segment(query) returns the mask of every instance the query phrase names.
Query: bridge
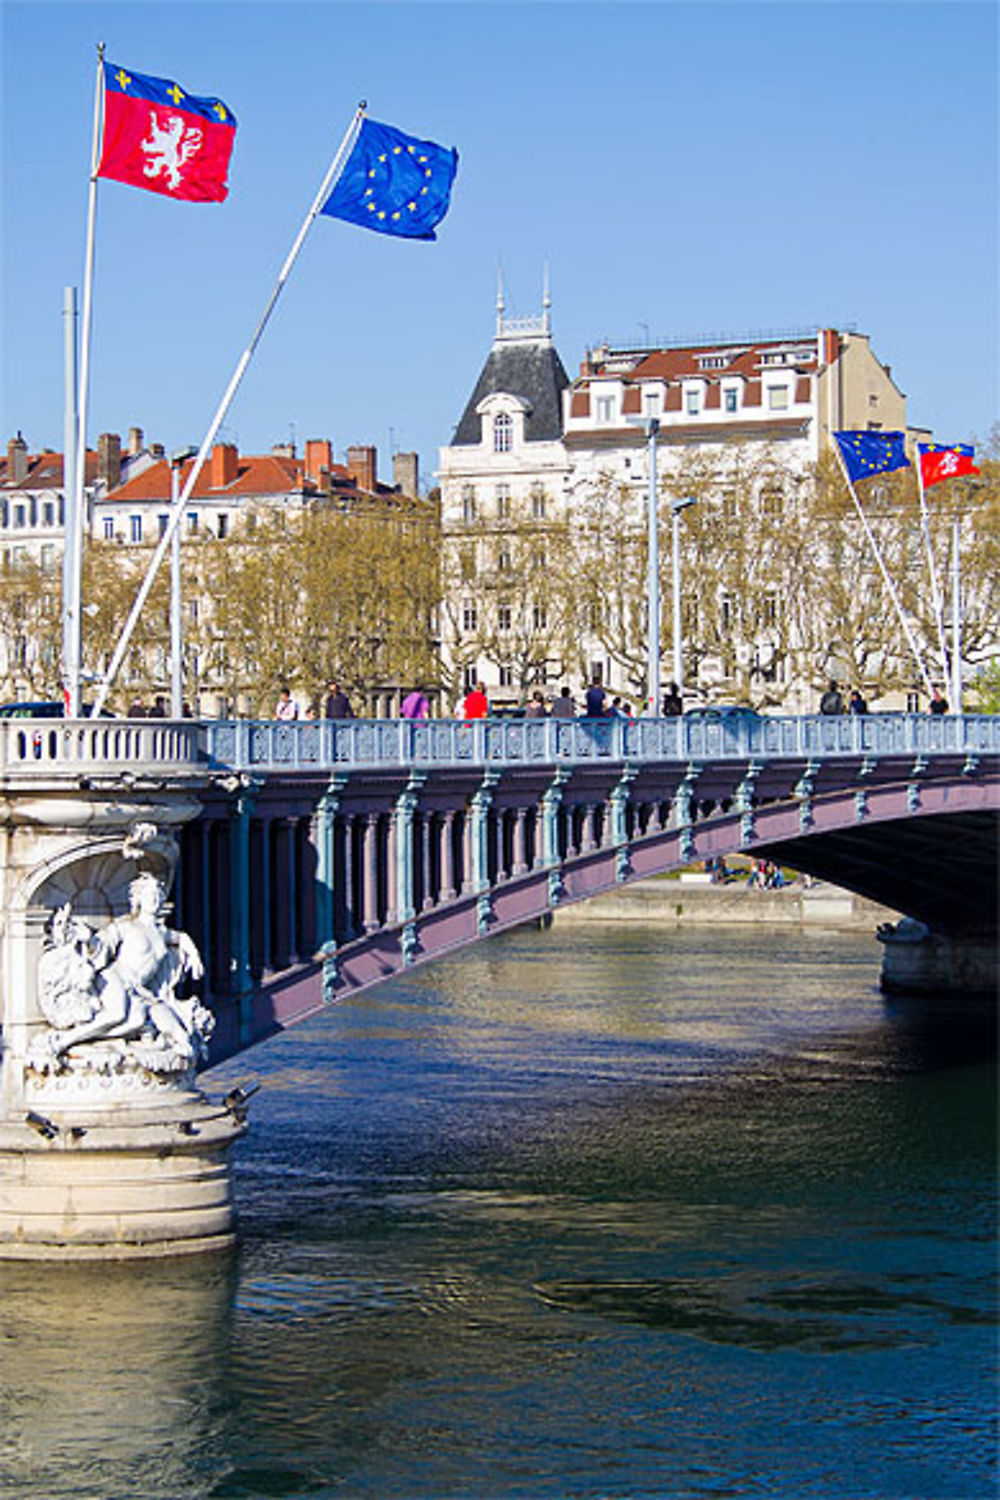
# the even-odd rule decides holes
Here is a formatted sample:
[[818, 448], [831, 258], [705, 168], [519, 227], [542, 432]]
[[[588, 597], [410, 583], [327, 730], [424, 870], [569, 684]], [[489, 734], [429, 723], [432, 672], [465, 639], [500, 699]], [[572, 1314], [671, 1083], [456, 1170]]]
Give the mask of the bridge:
[[[230, 1232], [224, 1153], [246, 1121], [242, 1100], [209, 1110], [192, 1085], [195, 1066], [228, 1057], [355, 991], [570, 903], [714, 856], [742, 853], [779, 861], [882, 902], [922, 924], [899, 935], [921, 940], [886, 945], [885, 982], [945, 989], [992, 988], [997, 973], [997, 825], [1000, 814], [1000, 717], [889, 715], [850, 717], [432, 721], [10, 721], [0, 725], [0, 774], [5, 802], [3, 980], [4, 1064], [0, 1146], [0, 1245], [94, 1244], [113, 1220], [116, 1246], [159, 1243], [163, 1218], [147, 1199], [180, 1194], [172, 1227], [196, 1249]], [[132, 1039], [105, 1025], [100, 1056], [88, 1032], [59, 1030], [52, 1016], [53, 914], [61, 911], [63, 965], [91, 964], [101, 925], [122, 914], [140, 875], [173, 892], [172, 922], [205, 956], [200, 996], [211, 1015], [170, 1051], [165, 1039], [184, 1002], [146, 1009]], [[70, 1173], [57, 1212], [31, 1215], [55, 1153], [114, 1154], [124, 1109], [146, 1143], [143, 1172], [155, 1181], [136, 1217], [102, 1210], [105, 1229], [65, 1230]], [[104, 981], [89, 974], [91, 1011]], [[184, 1183], [162, 1181], [168, 1158]]]

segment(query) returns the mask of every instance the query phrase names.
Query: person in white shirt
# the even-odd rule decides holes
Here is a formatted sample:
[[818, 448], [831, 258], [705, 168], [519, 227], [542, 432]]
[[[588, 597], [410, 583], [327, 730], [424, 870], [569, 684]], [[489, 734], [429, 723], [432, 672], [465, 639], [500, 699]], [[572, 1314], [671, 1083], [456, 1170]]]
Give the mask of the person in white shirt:
[[296, 720], [298, 716], [298, 708], [291, 696], [289, 688], [285, 685], [280, 691], [278, 702], [275, 709], [274, 717], [279, 720]]

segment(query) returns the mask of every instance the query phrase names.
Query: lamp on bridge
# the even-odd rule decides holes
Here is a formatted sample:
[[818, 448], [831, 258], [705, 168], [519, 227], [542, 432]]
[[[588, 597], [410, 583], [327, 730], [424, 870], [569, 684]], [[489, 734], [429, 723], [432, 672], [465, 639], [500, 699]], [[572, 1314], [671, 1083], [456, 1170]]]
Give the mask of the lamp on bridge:
[[648, 472], [647, 512], [648, 546], [647, 591], [647, 712], [654, 716], [658, 713], [660, 673], [659, 537], [658, 522], [657, 461], [657, 441], [660, 425], [658, 418], [628, 418], [629, 425], [641, 427], [647, 436]]
[[673, 664], [673, 679], [676, 684], [678, 694], [683, 695], [683, 666], [681, 588], [680, 545], [680, 515], [683, 510], [697, 503], [697, 496], [675, 497], [671, 501], [672, 558]]

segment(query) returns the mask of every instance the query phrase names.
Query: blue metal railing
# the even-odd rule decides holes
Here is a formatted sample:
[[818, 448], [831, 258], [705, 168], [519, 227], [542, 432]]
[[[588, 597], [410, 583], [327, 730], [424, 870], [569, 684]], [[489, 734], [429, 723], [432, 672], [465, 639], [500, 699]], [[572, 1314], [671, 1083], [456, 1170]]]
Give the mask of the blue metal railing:
[[204, 753], [210, 767], [238, 771], [335, 771], [339, 769], [489, 767], [597, 761], [730, 761], [950, 755], [976, 756], [1000, 753], [1000, 716], [900, 714], [856, 716], [748, 717], [637, 719], [491, 719], [468, 722], [457, 720], [210, 721], [201, 726]]

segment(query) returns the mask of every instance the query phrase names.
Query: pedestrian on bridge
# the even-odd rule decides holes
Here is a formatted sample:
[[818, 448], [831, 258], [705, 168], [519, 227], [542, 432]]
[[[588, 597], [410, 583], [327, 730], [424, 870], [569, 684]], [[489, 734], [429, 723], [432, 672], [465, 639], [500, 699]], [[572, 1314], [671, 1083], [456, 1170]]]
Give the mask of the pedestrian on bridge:
[[548, 712], [546, 708], [544, 697], [540, 690], [535, 690], [525, 709], [525, 717], [530, 718], [539, 718], [548, 716]]
[[844, 711], [843, 699], [836, 681], [831, 679], [826, 690], [820, 700], [819, 709], [820, 715], [842, 715]]
[[290, 721], [298, 719], [298, 706], [292, 698], [288, 685], [281, 687], [278, 700], [274, 713], [274, 717], [279, 720]]
[[867, 703], [857, 687], [851, 691], [848, 706], [848, 712], [852, 715], [866, 715], [868, 711]]
[[671, 681], [663, 698], [661, 710], [663, 716], [668, 717], [680, 716], [683, 712], [683, 701], [676, 682]]
[[948, 713], [948, 702], [943, 696], [940, 684], [934, 684], [933, 693], [929, 706], [929, 713], [933, 715], [943, 715]]
[[400, 710], [401, 717], [411, 720], [423, 720], [428, 718], [430, 710], [429, 700], [420, 687], [418, 686], [403, 699]]
[[576, 707], [568, 685], [562, 687], [559, 695], [553, 699], [550, 712], [551, 717], [571, 719], [575, 717]]
[[348, 695], [342, 689], [338, 681], [330, 681], [328, 685], [328, 693], [325, 705], [325, 719], [350, 719], [355, 717]]
[[466, 694], [463, 705], [463, 713], [466, 720], [482, 719], [489, 716], [489, 704], [484, 684], [479, 682]]

